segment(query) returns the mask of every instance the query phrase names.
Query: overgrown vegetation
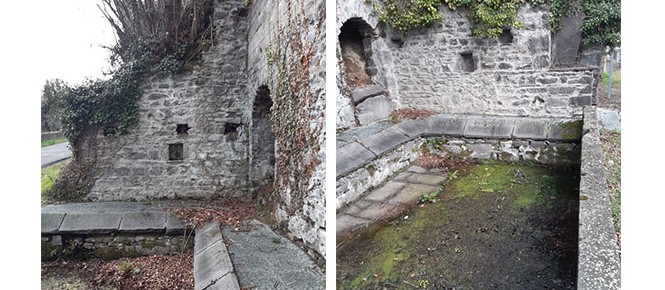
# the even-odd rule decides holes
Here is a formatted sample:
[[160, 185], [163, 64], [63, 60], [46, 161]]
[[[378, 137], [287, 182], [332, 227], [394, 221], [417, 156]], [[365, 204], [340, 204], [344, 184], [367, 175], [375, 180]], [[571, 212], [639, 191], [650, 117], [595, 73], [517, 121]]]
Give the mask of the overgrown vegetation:
[[62, 170], [68, 163], [70, 161], [65, 161], [58, 163], [41, 169], [41, 204], [44, 205], [50, 202], [46, 194], [51, 188], [55, 182], [59, 177]]
[[444, 4], [452, 10], [466, 9], [472, 25], [472, 35], [479, 37], [497, 37], [507, 28], [521, 28], [524, 24], [517, 20], [517, 11], [522, 5], [529, 3], [534, 6], [548, 5], [550, 11], [549, 16], [552, 29], [557, 30], [563, 17], [572, 13], [583, 13], [585, 18], [581, 28], [585, 45], [599, 45], [613, 47], [620, 46], [620, 25], [621, 19], [620, 6], [620, 0], [479, 0], [372, 0], [375, 13], [379, 16], [379, 21], [393, 28], [404, 32], [423, 27], [430, 27], [433, 23], [443, 20], [440, 10]]
[[612, 213], [615, 229], [620, 236], [621, 228], [621, 132], [602, 131], [600, 137], [605, 159], [605, 171], [611, 202]]
[[[48, 86], [56, 88], [58, 100], [56, 109], [64, 135], [70, 142], [74, 156], [74, 161], [64, 173], [68, 177], [61, 179], [61, 183], [54, 187], [51, 196], [61, 198], [85, 196], [92, 185], [92, 168], [95, 164], [94, 158], [84, 161], [79, 158], [79, 151], [85, 142], [90, 143], [97, 134], [112, 135], [121, 135], [138, 122], [138, 99], [142, 92], [142, 86], [147, 78], [154, 75], [163, 75], [182, 72], [190, 68], [200, 57], [201, 52], [211, 44], [212, 27], [210, 19], [213, 8], [213, 0], [103, 0], [100, 9], [113, 28], [117, 36], [117, 43], [110, 48], [112, 69], [108, 79], [88, 80], [79, 85], [71, 86], [55, 81], [47, 82]], [[45, 86], [44, 94], [51, 93]]]

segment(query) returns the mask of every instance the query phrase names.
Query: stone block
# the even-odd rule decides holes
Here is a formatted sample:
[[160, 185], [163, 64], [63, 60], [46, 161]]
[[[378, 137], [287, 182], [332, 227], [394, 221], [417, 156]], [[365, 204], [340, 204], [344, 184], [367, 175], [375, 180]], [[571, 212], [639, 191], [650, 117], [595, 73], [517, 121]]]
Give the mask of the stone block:
[[365, 209], [375, 203], [373, 202], [375, 201], [367, 200], [358, 200], [346, 208], [343, 212], [346, 214], [354, 216], [360, 216], [360, 213], [364, 211]]
[[395, 126], [395, 128], [412, 139], [420, 137], [425, 133], [429, 131], [430, 122], [430, 118], [421, 118], [423, 119], [411, 120], [406, 120], [401, 122]]
[[118, 231], [123, 214], [121, 213], [101, 213], [97, 214], [77, 213], [70, 213], [65, 216], [61, 226], [60, 227], [60, 232], [87, 234], [98, 233], [113, 233]]
[[374, 85], [370, 86], [356, 89], [350, 94], [352, 94], [352, 98], [354, 102], [356, 105], [362, 102], [368, 98], [376, 96], [383, 94], [386, 90], [381, 86], [377, 85]]
[[195, 252], [193, 253], [198, 254], [203, 251], [208, 247], [218, 241], [222, 240], [222, 236], [220, 227], [218, 223], [214, 222], [207, 223], [203, 228], [195, 230]]
[[583, 97], [574, 97], [570, 98], [570, 106], [576, 107], [587, 106], [592, 104], [592, 100], [591, 96], [585, 96]]
[[475, 138], [508, 139], [512, 137], [514, 119], [507, 117], [492, 117], [474, 116], [468, 118], [464, 131], [464, 137]]
[[41, 213], [41, 234], [50, 233], [57, 233], [65, 216], [65, 213]]
[[494, 148], [491, 144], [470, 144], [466, 146], [468, 150], [471, 150], [471, 156], [472, 158], [483, 159], [490, 159]]
[[401, 182], [392, 181], [388, 181], [385, 185], [373, 191], [364, 198], [370, 200], [382, 202], [383, 201], [399, 192], [406, 184]]
[[384, 95], [380, 95], [373, 97], [369, 98], [364, 101], [356, 106], [356, 113], [357, 118], [361, 125], [365, 125], [381, 120], [387, 119], [393, 109], [390, 99]]
[[374, 221], [381, 220], [388, 220], [397, 217], [402, 211], [406, 209], [404, 205], [400, 203], [389, 203], [391, 202], [384, 203], [378, 202], [371, 205], [358, 214], [358, 216], [364, 218], [369, 219]]
[[163, 212], [141, 212], [139, 213], [125, 213], [120, 224], [119, 230], [129, 232], [164, 232], [166, 228], [166, 214]]
[[546, 139], [546, 130], [549, 123], [547, 120], [539, 119], [518, 119], [515, 121], [515, 125], [513, 133], [513, 137], [517, 139], [527, 139], [542, 140]]
[[551, 121], [549, 125], [549, 129], [547, 132], [547, 139], [557, 141], [577, 141], [581, 140], [582, 134], [582, 120], [559, 120], [557, 121]]
[[187, 229], [185, 225], [173, 214], [169, 212], [166, 216], [166, 234], [168, 235], [172, 235], [183, 234]]
[[352, 142], [345, 146], [338, 149], [336, 153], [336, 174], [337, 178], [338, 178], [347, 174], [354, 170], [355, 170], [372, 161], [376, 156], [374, 153], [356, 142]]
[[[210, 244], [202, 251], [196, 254], [194, 258], [194, 277], [196, 290], [211, 289], [240, 289], [234, 273], [232, 264], [227, 250], [221, 237], [221, 233], [219, 230], [219, 225], [217, 225], [219, 240]], [[195, 243], [196, 248], [199, 243]], [[232, 277], [226, 279], [223, 277]]]
[[359, 144], [360, 143], [371, 151], [378, 156], [410, 140], [410, 138], [405, 135], [400, 131], [394, 127], [390, 127], [390, 128], [359, 140]]
[[416, 203], [420, 198], [424, 194], [428, 194], [436, 190], [438, 188], [432, 185], [418, 184], [409, 184], [404, 188], [397, 194], [389, 200], [389, 202], [396, 203], [400, 203], [406, 205], [411, 205]]
[[430, 135], [440, 135], [459, 136], [463, 136], [465, 125], [466, 127], [467, 118], [462, 116], [452, 115], [438, 115], [430, 117], [430, 124], [429, 131], [425, 134]]
[[430, 185], [438, 185], [446, 180], [447, 177], [444, 175], [437, 175], [425, 174], [413, 173], [413, 174], [407, 177], [406, 180], [407, 181], [411, 183], [425, 184]]
[[339, 235], [346, 232], [352, 231], [360, 227], [368, 225], [371, 221], [366, 219], [352, 216], [344, 214], [338, 214], [336, 220], [336, 234]]

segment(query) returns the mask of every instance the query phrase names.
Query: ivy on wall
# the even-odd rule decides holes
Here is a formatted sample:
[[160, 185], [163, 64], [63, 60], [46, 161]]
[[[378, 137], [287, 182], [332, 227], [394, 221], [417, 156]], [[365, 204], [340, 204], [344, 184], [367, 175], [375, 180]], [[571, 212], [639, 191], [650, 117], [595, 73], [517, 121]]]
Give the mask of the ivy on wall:
[[620, 45], [620, 0], [372, 0], [374, 11], [377, 15], [380, 22], [403, 32], [424, 27], [429, 27], [434, 23], [443, 20], [440, 10], [444, 4], [453, 11], [462, 8], [467, 10], [472, 26], [472, 35], [479, 37], [497, 37], [502, 33], [504, 28], [514, 27], [519, 28], [524, 25], [517, 20], [517, 11], [522, 5], [529, 3], [535, 6], [548, 5], [551, 27], [554, 32], [560, 27], [560, 22], [563, 17], [573, 12], [582, 12], [585, 16], [581, 29], [584, 43], [588, 45], [596, 44], [613, 47]]
[[[276, 153], [275, 168], [276, 175], [275, 188], [281, 193], [280, 198], [285, 199], [285, 195], [290, 196], [290, 200], [282, 200], [281, 204], [287, 206], [287, 211], [291, 214], [300, 209], [310, 188], [309, 179], [320, 162], [316, 156], [320, 149], [318, 144], [323, 128], [323, 119], [316, 116], [316, 98], [310, 86], [310, 67], [317, 43], [313, 40], [307, 41], [304, 36], [311, 33], [307, 29], [307, 21], [303, 7], [292, 7], [294, 1], [285, 1], [287, 20], [284, 24], [279, 26], [276, 39], [268, 48], [266, 53], [268, 61], [271, 82], [270, 86], [274, 96], [271, 112], [272, 127], [275, 138]], [[324, 21], [319, 21], [313, 32], [317, 35], [322, 34], [320, 25]]]

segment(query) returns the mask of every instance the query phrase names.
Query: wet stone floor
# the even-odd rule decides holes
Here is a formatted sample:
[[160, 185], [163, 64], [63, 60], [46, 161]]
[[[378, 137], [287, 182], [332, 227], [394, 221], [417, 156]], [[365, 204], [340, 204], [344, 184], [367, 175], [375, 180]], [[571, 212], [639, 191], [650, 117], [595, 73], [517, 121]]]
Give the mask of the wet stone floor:
[[553, 167], [517, 163], [513, 164], [485, 164], [467, 165], [451, 171], [448, 179], [440, 189], [427, 195], [421, 203], [408, 212], [375, 231], [354, 236], [338, 251], [337, 268], [338, 289], [572, 289], [576, 289], [577, 267], [577, 240], [579, 197], [579, 166]]

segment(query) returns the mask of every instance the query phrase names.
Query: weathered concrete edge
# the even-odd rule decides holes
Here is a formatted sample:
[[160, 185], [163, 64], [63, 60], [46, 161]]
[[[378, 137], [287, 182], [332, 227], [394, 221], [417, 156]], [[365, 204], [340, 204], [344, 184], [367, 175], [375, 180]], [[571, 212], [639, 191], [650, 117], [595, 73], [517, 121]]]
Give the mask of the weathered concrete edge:
[[578, 289], [620, 289], [620, 260], [618, 254], [618, 247], [611, 212], [611, 207], [604, 170], [603, 154], [600, 141], [598, 120], [595, 107], [589, 106], [584, 108], [584, 120], [582, 142], [580, 191], [579, 234], [578, 278], [577, 285]]

